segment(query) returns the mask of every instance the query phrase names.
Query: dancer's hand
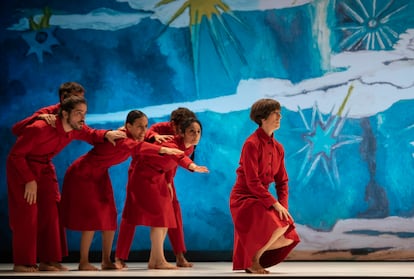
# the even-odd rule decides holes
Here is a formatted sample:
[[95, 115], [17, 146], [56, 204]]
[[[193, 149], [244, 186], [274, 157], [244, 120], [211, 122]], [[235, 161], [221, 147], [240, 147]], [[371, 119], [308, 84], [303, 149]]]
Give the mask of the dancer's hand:
[[286, 208], [282, 206], [279, 202], [276, 202], [273, 206], [278, 213], [281, 220], [286, 220], [291, 219], [293, 222], [293, 218], [292, 217]]
[[34, 180], [31, 181], [26, 183], [25, 186], [24, 198], [29, 204], [30, 205], [35, 204], [37, 200], [37, 182]]

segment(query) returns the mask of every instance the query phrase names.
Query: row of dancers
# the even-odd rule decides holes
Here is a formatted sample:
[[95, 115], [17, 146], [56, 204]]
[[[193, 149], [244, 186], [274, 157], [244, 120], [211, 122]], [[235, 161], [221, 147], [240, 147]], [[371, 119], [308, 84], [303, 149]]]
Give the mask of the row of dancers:
[[[13, 125], [12, 131], [17, 137], [7, 159], [7, 171], [9, 222], [12, 233], [13, 270], [17, 272], [60, 271], [68, 270], [61, 262], [68, 253], [65, 229], [81, 231], [79, 270], [96, 270], [100, 269], [89, 262], [89, 250], [96, 231], [102, 231], [102, 270], [126, 269], [128, 257], [133, 240], [136, 226], [150, 226], [151, 249], [148, 264], [148, 269], [174, 269], [194, 266], [185, 257], [186, 249], [180, 204], [177, 198], [174, 177], [179, 166], [192, 172], [208, 173], [209, 169], [194, 162], [194, 152], [202, 133], [202, 124], [191, 109], [181, 107], [171, 112], [169, 121], [156, 123], [148, 128], [148, 118], [143, 111], [132, 110], [128, 113], [124, 125], [116, 130], [94, 129], [85, 124], [87, 105], [83, 86], [75, 82], [65, 82], [58, 88], [60, 103], [37, 110], [33, 115]], [[284, 153], [282, 145], [274, 139], [273, 132], [280, 127], [280, 103], [271, 99], [260, 99], [252, 105], [250, 117], [259, 127], [245, 142], [241, 153], [236, 182], [230, 196], [230, 209], [234, 225], [233, 269], [250, 273], [267, 274], [266, 268], [281, 262], [300, 241], [295, 229], [293, 219], [288, 210], [288, 179], [284, 164]], [[113, 166], [130, 159], [125, 201], [113, 261], [111, 255], [117, 224], [117, 213], [111, 180], [108, 170]], [[84, 140], [93, 146], [90, 151], [76, 159], [66, 170], [60, 192], [52, 159], [73, 140]], [[176, 257], [176, 265], [169, 263], [164, 256], [164, 242], [167, 234]], [[277, 197], [273, 197], [268, 188], [273, 181], [276, 185]]]

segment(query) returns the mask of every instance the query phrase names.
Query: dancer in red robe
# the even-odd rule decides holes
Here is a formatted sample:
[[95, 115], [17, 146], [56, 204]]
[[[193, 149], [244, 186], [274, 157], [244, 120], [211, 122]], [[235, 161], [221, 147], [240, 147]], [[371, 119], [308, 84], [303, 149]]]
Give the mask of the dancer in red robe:
[[[248, 273], [265, 274], [270, 273], [265, 268], [275, 265], [283, 261], [300, 240], [295, 228], [293, 219], [288, 210], [288, 177], [284, 163], [284, 150], [281, 144], [274, 139], [274, 131], [280, 128], [281, 110], [280, 103], [272, 99], [261, 99], [252, 105], [250, 117], [259, 127], [255, 132], [248, 137], [243, 146], [237, 171], [237, 179], [230, 196], [230, 208], [234, 226], [233, 270], [244, 270]], [[275, 183], [277, 199], [269, 192], [269, 184]]]
[[62, 101], [66, 98], [73, 95], [79, 96], [83, 97], [85, 92], [84, 87], [78, 83], [74, 82], [66, 82], [61, 84], [58, 91], [59, 97], [59, 103], [50, 106], [44, 107], [38, 110], [30, 116], [20, 121], [13, 125], [12, 130], [13, 135], [19, 135], [26, 126], [34, 122], [35, 120], [40, 119], [44, 120], [48, 123], [54, 125], [55, 120], [60, 108]]
[[[149, 128], [146, 137], [146, 141], [161, 143], [169, 140], [180, 133], [179, 128], [180, 124], [185, 120], [189, 118], [196, 118], [195, 113], [189, 109], [184, 107], [180, 107], [171, 112], [170, 119], [169, 121], [156, 123]], [[176, 265], [179, 267], [192, 267], [193, 263], [187, 261], [184, 255], [187, 251], [184, 239], [184, 232], [182, 216], [180, 205], [176, 193], [175, 185], [173, 180], [172, 187], [174, 196], [173, 199], [173, 207], [177, 223], [177, 227], [168, 229], [168, 236], [176, 258]], [[194, 159], [193, 155], [195, 146], [190, 146], [186, 151], [186, 155], [193, 159]]]
[[[178, 165], [191, 171], [204, 173], [209, 171], [205, 166], [198, 166], [187, 156], [183, 155], [167, 156], [148, 156], [137, 154], [133, 156], [131, 165], [133, 168], [130, 174], [127, 189], [127, 195], [123, 211], [122, 219], [116, 248], [115, 259], [118, 266], [123, 268], [127, 267], [125, 261], [128, 257], [135, 230], [136, 225], [150, 226], [151, 250], [148, 265], [148, 269], [175, 269], [177, 267], [167, 262], [164, 255], [163, 245], [167, 232], [169, 228], [177, 228], [176, 217], [173, 206], [173, 199], [174, 192], [172, 186], [172, 182]], [[172, 140], [167, 142], [163, 142], [162, 145], [174, 148], [178, 148], [185, 151], [197, 144], [200, 139], [201, 133], [201, 125], [198, 120], [191, 118], [181, 123], [180, 130], [180, 135], [174, 136]]]
[[134, 110], [128, 113], [125, 124], [120, 130], [126, 132], [128, 138], [117, 140], [115, 146], [107, 142], [94, 144], [94, 148], [73, 162], [66, 172], [63, 183], [61, 204], [62, 222], [65, 227], [71, 230], [81, 231], [80, 257], [79, 270], [99, 270], [89, 263], [89, 251], [95, 231], [102, 231], [102, 261], [101, 266], [103, 270], [116, 268], [110, 258], [113, 240], [117, 226], [117, 211], [110, 177], [108, 172], [109, 168], [126, 160], [132, 152], [150, 155], [165, 154], [182, 154], [183, 151], [152, 144], [143, 141], [148, 125], [148, 118], [142, 111]]
[[[60, 262], [67, 253], [67, 248], [65, 234], [59, 220], [58, 209], [60, 196], [55, 169], [52, 160], [61, 150], [73, 140], [83, 140], [91, 144], [102, 141], [106, 138], [113, 143], [115, 139], [125, 137], [125, 133], [117, 131], [94, 130], [88, 127], [84, 123], [87, 106], [84, 97], [71, 96], [65, 99], [62, 103], [60, 112], [53, 127], [42, 120], [38, 120], [27, 126], [22, 130], [7, 158], [6, 169], [8, 189], [9, 222], [12, 232], [13, 270], [17, 272], [34, 272], [38, 270], [52, 271], [67, 270]], [[37, 267], [37, 260], [41, 261]]]

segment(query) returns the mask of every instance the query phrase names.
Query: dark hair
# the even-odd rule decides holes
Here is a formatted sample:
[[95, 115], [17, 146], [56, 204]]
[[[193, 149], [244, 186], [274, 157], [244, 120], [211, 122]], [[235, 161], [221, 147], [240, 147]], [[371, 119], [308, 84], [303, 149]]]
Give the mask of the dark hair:
[[147, 118], [146, 114], [139, 110], [133, 110], [129, 112], [126, 118], [125, 124], [131, 124], [132, 126], [136, 119], [141, 119], [139, 118], [145, 117]]
[[83, 86], [76, 82], [66, 82], [61, 84], [58, 91], [59, 93], [59, 99], [62, 100], [70, 96], [75, 93], [85, 93], [85, 90]]
[[87, 105], [86, 99], [83, 97], [74, 95], [66, 98], [62, 101], [59, 112], [59, 116], [62, 117], [62, 111], [65, 111], [69, 113], [79, 104], [83, 104]]
[[191, 117], [182, 121], [179, 126], [179, 130], [181, 133], [185, 133], [186, 129], [193, 123], [195, 122], [199, 124], [200, 126], [201, 132], [202, 130], [202, 125], [200, 121], [197, 118]]
[[273, 99], [260, 99], [253, 104], [251, 108], [250, 114], [250, 118], [256, 123], [260, 126], [262, 125], [262, 119], [267, 119], [267, 118], [273, 111], [282, 109], [281, 108], [281, 106], [279, 102]]
[[183, 107], [180, 107], [171, 112], [170, 119], [170, 121], [175, 123], [178, 126], [180, 126], [181, 122], [188, 118], [196, 118], [196, 116], [194, 112], [187, 108]]
[[[200, 121], [197, 118], [193, 117], [189, 117], [181, 122], [179, 128], [180, 132], [185, 133], [186, 129], [193, 123], [195, 122], [199, 124], [201, 132], [202, 130], [202, 125]], [[195, 157], [196, 144], [195, 146], [194, 144], [194, 150], [190, 157], [190, 159], [194, 161]]]

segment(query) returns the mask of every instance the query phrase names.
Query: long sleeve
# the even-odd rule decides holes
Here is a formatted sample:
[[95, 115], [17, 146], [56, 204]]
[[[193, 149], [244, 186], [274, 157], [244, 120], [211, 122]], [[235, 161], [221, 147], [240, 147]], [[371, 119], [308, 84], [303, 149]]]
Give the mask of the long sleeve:
[[169, 122], [160, 122], [152, 125], [147, 131], [145, 137], [145, 141], [152, 142], [156, 141], [155, 140], [155, 136], [158, 135], [174, 135], [175, 133], [171, 123]]
[[277, 151], [279, 156], [280, 164], [277, 172], [275, 176], [274, 176], [276, 191], [278, 197], [278, 201], [287, 209], [288, 209], [288, 177], [284, 162], [284, 152], [283, 148], [279, 143], [277, 146]]
[[264, 158], [258, 158], [263, 153], [259, 149], [259, 145], [250, 141], [247, 141], [244, 146], [242, 152], [241, 159], [246, 181], [247, 187], [251, 194], [257, 197], [263, 204], [267, 208], [272, 206], [276, 201], [276, 200], [268, 190], [268, 185], [263, 183], [263, 177], [270, 179], [270, 173], [265, 169], [259, 167], [266, 162], [263, 162]]
[[28, 126], [20, 136], [18, 137], [16, 142], [12, 148], [9, 154], [9, 161], [15, 168], [19, 174], [20, 178], [22, 178], [23, 182], [26, 183], [35, 180], [35, 175], [32, 171], [27, 162], [26, 158], [36, 145], [36, 135], [39, 135], [40, 131], [37, 126]]
[[73, 138], [73, 139], [82, 140], [87, 142], [92, 145], [95, 143], [101, 143], [105, 141], [105, 135], [108, 130], [98, 129], [93, 129], [86, 125], [83, 125], [81, 130], [74, 130], [70, 132], [72, 134]]
[[21, 134], [23, 129], [27, 126], [35, 121], [39, 115], [44, 114], [57, 114], [59, 110], [60, 106], [60, 104], [57, 104], [42, 108], [37, 111], [30, 116], [16, 123], [12, 126], [12, 133], [17, 136]]

